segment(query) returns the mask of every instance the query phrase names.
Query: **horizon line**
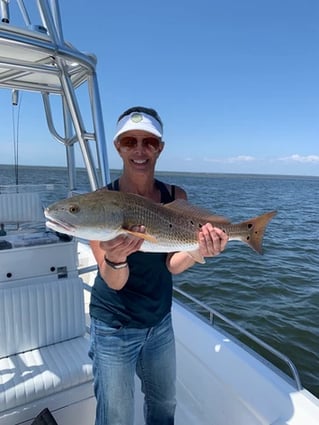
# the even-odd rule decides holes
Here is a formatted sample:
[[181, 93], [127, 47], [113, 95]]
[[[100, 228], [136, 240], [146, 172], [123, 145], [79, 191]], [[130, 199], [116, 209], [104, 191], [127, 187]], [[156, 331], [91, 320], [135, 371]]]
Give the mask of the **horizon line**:
[[[301, 174], [285, 174], [271, 173], [263, 172], [265, 173], [239, 172], [227, 172], [193, 171], [179, 171], [159, 170], [155, 170], [155, 174], [173, 174], [177, 175], [188, 174], [205, 176], [212, 175], [226, 175], [233, 176], [231, 175], [254, 176], [261, 176], [284, 177], [300, 177], [315, 178], [319, 178], [319, 175]], [[38, 168], [67, 169], [67, 165], [39, 165], [21, 164], [17, 167], [34, 168]], [[0, 167], [4, 167], [8, 168], [12, 166], [13, 170], [16, 166], [13, 164], [1, 164], [0, 162]], [[114, 168], [110, 168], [110, 173], [118, 173], [122, 171], [122, 169]], [[85, 166], [77, 166], [76, 169], [81, 170], [86, 170]]]

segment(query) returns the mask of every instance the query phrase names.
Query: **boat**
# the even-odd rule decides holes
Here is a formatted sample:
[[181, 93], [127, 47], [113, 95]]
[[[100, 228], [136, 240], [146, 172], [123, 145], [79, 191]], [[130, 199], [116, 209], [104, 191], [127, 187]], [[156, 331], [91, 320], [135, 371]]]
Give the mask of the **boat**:
[[[91, 361], [88, 356], [89, 338], [88, 306], [91, 288], [96, 272], [96, 265], [87, 242], [55, 233], [45, 228], [42, 199], [49, 199], [54, 191], [53, 185], [42, 182], [38, 185], [0, 185], [0, 425], [34, 424], [85, 425], [94, 424], [95, 410]], [[173, 317], [176, 339], [177, 361], [177, 398], [176, 425], [319, 425], [319, 399], [302, 386], [297, 369], [287, 357], [221, 314], [179, 289], [174, 287]], [[91, 191], [104, 186], [110, 178], [95, 58], [94, 54], [85, 54], [64, 39], [58, 0], [29, 0], [26, 5], [23, 0], [1, 0], [0, 49], [0, 88], [12, 92], [12, 105], [18, 105], [20, 92], [36, 92], [42, 99], [48, 128], [53, 138], [65, 147], [68, 184], [67, 196], [77, 190], [76, 178], [77, 174], [75, 147], [79, 146], [83, 163], [86, 169]], [[136, 395], [135, 424], [143, 424], [143, 397], [137, 380]], [[83, 112], [79, 90], [87, 90], [91, 108], [91, 116]], [[53, 110], [53, 97], [61, 100], [59, 124]], [[276, 360], [272, 362], [257, 350], [258, 346]], [[11, 16], [13, 9], [19, 15], [18, 26]], [[32, 20], [29, 8], [36, 12], [37, 21]], [[204, 314], [195, 313], [197, 305]]]

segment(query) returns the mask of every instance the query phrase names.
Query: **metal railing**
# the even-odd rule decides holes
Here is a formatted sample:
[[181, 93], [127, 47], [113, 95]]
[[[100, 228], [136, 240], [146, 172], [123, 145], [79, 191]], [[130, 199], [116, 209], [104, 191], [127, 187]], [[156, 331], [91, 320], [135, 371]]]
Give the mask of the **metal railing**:
[[[75, 189], [75, 164], [74, 143], [79, 144], [83, 160], [86, 167], [90, 184], [92, 190], [105, 185], [109, 178], [109, 171], [101, 103], [96, 71], [96, 57], [92, 54], [83, 53], [64, 40], [58, 0], [38, 0], [28, 1], [29, 10], [27, 10], [24, 0], [16, 0], [10, 9], [10, 0], [0, 0], [0, 88], [10, 89], [14, 91], [15, 98], [14, 105], [18, 105], [18, 92], [22, 91], [41, 92], [49, 130], [54, 138], [65, 145], [69, 174], [69, 190]], [[64, 135], [59, 134], [53, 122], [51, 109], [50, 94], [61, 95], [61, 108], [59, 118]], [[91, 109], [91, 114], [84, 114], [84, 109], [80, 105], [77, 89], [83, 85], [87, 88]], [[33, 25], [31, 17], [31, 11], [41, 25]], [[86, 131], [89, 125], [93, 128], [93, 132]], [[16, 12], [10, 19], [10, 11]]]
[[[296, 367], [289, 357], [279, 351], [273, 347], [251, 333], [222, 314], [181, 289], [175, 286], [173, 287], [174, 293], [178, 294], [190, 301], [202, 309], [209, 315], [209, 323], [213, 326], [215, 326], [216, 318], [229, 326], [230, 328], [235, 330], [249, 339], [285, 364], [289, 369], [294, 385], [298, 391], [303, 388], [298, 371]], [[97, 270], [97, 266], [95, 265], [84, 267], [79, 269], [79, 275], [89, 273]], [[91, 291], [91, 287], [84, 283], [85, 290]], [[187, 307], [184, 302], [182, 306]], [[194, 312], [189, 306], [188, 308]], [[200, 312], [198, 316], [202, 316]]]
[[[249, 339], [269, 353], [282, 362], [287, 366], [289, 370], [295, 386], [297, 390], [301, 390], [303, 388], [298, 371], [296, 367], [289, 357], [279, 351], [273, 347], [251, 333], [222, 314], [181, 289], [174, 286], [174, 292], [180, 295], [193, 303], [205, 311], [209, 317], [209, 323], [213, 326], [215, 326], [216, 318], [217, 318], [222, 322], [228, 325], [231, 329], [235, 330]], [[273, 364], [272, 362], [269, 363]]]

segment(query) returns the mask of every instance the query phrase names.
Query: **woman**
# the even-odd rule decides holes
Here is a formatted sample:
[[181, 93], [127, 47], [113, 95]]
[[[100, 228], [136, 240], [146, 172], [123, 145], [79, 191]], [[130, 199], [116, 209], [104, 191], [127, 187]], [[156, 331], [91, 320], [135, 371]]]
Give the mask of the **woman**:
[[[91, 344], [90, 355], [93, 361], [94, 385], [97, 402], [96, 425], [132, 425], [134, 420], [134, 377], [136, 373], [140, 379], [145, 397], [144, 412], [146, 425], [170, 425], [174, 423], [176, 366], [175, 361], [175, 345], [170, 313], [172, 302], [172, 274], [180, 273], [194, 265], [194, 259], [186, 252], [169, 253], [145, 253], [139, 252], [144, 240], [138, 237], [121, 235], [112, 240], [105, 242], [91, 241], [91, 246], [98, 265], [99, 269], [92, 291], [90, 308], [91, 320]], [[155, 179], [154, 175], [156, 162], [164, 147], [162, 121], [155, 110], [142, 107], [133, 107], [124, 112], [118, 119], [114, 145], [123, 161], [123, 172], [119, 179], [108, 186], [109, 190], [118, 190], [140, 195], [159, 203], [167, 203], [179, 198], [186, 199], [186, 193], [182, 188], [163, 183]], [[219, 229], [207, 224], [202, 227], [199, 236], [199, 251], [202, 256], [207, 257], [217, 255], [224, 250], [228, 237]], [[142, 226], [138, 226], [139, 232], [144, 230]]]

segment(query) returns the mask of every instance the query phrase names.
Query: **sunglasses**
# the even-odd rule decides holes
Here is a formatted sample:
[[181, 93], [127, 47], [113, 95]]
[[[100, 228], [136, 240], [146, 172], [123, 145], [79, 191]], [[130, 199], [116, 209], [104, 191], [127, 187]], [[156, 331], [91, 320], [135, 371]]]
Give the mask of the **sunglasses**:
[[[157, 138], [153, 137], [146, 137], [141, 140], [143, 148], [144, 148], [152, 152], [158, 152], [160, 148], [161, 140]], [[129, 136], [125, 136], [118, 140], [118, 143], [121, 149], [125, 150], [129, 150], [134, 149], [138, 146], [138, 139], [135, 137]]]

